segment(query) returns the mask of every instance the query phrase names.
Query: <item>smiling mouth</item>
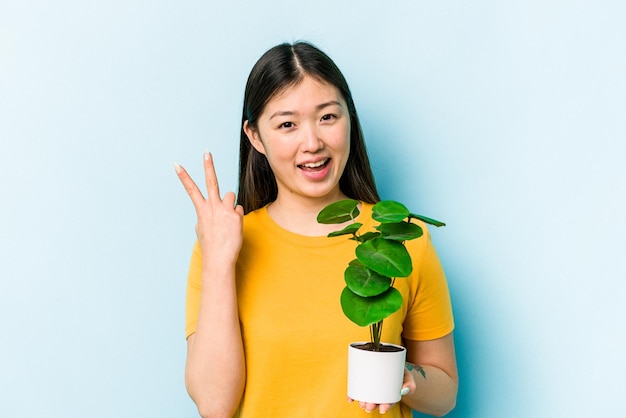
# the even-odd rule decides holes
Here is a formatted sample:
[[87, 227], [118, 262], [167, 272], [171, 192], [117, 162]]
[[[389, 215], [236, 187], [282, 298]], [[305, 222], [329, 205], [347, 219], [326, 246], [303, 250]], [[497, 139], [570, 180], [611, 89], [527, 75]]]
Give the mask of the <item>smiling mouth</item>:
[[310, 171], [314, 171], [322, 169], [326, 166], [327, 166], [331, 158], [327, 158], [314, 163], [307, 163], [299, 165], [298, 166], [299, 168]]

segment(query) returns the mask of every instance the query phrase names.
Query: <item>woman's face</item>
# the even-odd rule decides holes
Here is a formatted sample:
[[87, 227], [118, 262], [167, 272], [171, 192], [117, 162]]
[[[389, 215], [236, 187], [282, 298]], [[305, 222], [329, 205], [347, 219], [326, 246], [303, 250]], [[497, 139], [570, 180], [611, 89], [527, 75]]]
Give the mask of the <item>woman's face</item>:
[[251, 129], [245, 121], [244, 130], [256, 150], [265, 155], [276, 178], [278, 189], [278, 200], [285, 197], [321, 198], [325, 200], [333, 200], [342, 196], [339, 186], [339, 180], [344, 170], [350, 152], [350, 118], [345, 100], [337, 88], [330, 84], [306, 76], [301, 82], [294, 86], [288, 88], [268, 102], [258, 120], [257, 129]]

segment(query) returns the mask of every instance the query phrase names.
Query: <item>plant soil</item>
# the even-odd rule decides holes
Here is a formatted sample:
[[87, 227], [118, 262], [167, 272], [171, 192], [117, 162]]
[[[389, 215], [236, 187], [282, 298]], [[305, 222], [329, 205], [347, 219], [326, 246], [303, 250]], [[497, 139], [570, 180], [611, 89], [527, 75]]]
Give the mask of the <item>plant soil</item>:
[[380, 344], [380, 349], [378, 350], [375, 349], [375, 345], [371, 342], [366, 342], [368, 343], [352, 344], [352, 347], [363, 350], [367, 351], [390, 352], [397, 352], [402, 351], [402, 348], [392, 345]]

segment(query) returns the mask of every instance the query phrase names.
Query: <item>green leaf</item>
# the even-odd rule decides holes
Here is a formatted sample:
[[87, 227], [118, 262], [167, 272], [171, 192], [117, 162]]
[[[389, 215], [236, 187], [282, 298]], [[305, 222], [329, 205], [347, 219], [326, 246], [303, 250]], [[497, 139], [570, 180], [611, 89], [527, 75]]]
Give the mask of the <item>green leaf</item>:
[[357, 223], [350, 224], [341, 230], [332, 232], [327, 235], [329, 237], [333, 237], [352, 234], [355, 234], [362, 225], [362, 224], [357, 222]]
[[446, 224], [440, 221], [420, 215], [411, 213], [410, 216], [412, 218], [418, 219], [428, 224], [438, 227], [446, 226]]
[[341, 295], [341, 303], [343, 311], [348, 319], [360, 326], [368, 326], [379, 322], [398, 310], [402, 305], [402, 295], [398, 290], [392, 287], [382, 294], [371, 297], [362, 297], [355, 294], [346, 286]]
[[366, 266], [378, 273], [388, 277], [407, 277], [412, 271], [412, 264], [410, 256], [403, 244], [397, 241], [380, 238], [364, 242], [357, 246], [355, 252], [358, 260]]
[[364, 242], [381, 236], [381, 234], [382, 233], [369, 231], [359, 236], [358, 239], [359, 242]]
[[389, 200], [387, 201], [381, 201], [377, 203], [373, 206], [372, 214], [372, 218], [377, 221], [382, 223], [397, 222], [401, 221], [408, 217], [410, 214], [409, 210], [402, 204], [398, 202]]
[[399, 241], [412, 240], [420, 237], [424, 234], [422, 228], [418, 225], [409, 222], [401, 221], [402, 222], [380, 224], [377, 228], [381, 233], [383, 238]]
[[353, 260], [345, 271], [344, 276], [345, 281], [349, 289], [354, 293], [360, 296], [367, 297], [375, 296], [384, 293], [391, 285], [391, 278], [379, 274], [368, 268], [356, 260]]
[[318, 222], [324, 224], [338, 224], [355, 219], [360, 213], [358, 206], [359, 202], [351, 199], [347, 199], [345, 200], [337, 201], [327, 206], [318, 214], [317, 219]]

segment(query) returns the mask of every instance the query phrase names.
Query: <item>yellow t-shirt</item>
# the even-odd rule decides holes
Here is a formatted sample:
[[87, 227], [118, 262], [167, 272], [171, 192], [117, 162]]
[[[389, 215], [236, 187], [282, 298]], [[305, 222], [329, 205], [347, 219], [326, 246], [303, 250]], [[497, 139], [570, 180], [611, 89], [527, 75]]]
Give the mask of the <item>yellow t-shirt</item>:
[[[350, 342], [369, 340], [369, 328], [358, 326], [347, 319], [342, 312], [339, 299], [344, 286], [343, 273], [349, 261], [355, 258], [354, 251], [356, 243], [345, 236], [332, 238], [302, 236], [283, 229], [270, 218], [265, 207], [246, 215], [244, 219], [244, 242], [238, 259], [236, 275], [240, 321], [245, 352], [247, 374], [245, 391], [239, 409], [239, 417], [370, 417], [376, 413], [367, 414], [355, 403], [351, 404], [346, 401], [347, 369], [347, 348]], [[405, 242], [413, 260], [413, 273], [409, 277], [396, 279], [395, 286], [403, 295], [403, 307], [384, 321], [382, 341], [401, 345], [402, 338], [414, 340], [430, 340], [446, 336], [454, 327], [451, 305], [445, 276], [425, 225], [421, 223], [425, 236]], [[192, 257], [188, 280], [186, 316], [186, 336], [195, 332], [200, 300], [201, 274], [201, 254], [197, 242]], [[371, 204], [363, 204], [358, 221], [364, 224], [361, 231], [371, 230]], [[411, 417], [411, 409], [399, 402], [384, 417]]]

